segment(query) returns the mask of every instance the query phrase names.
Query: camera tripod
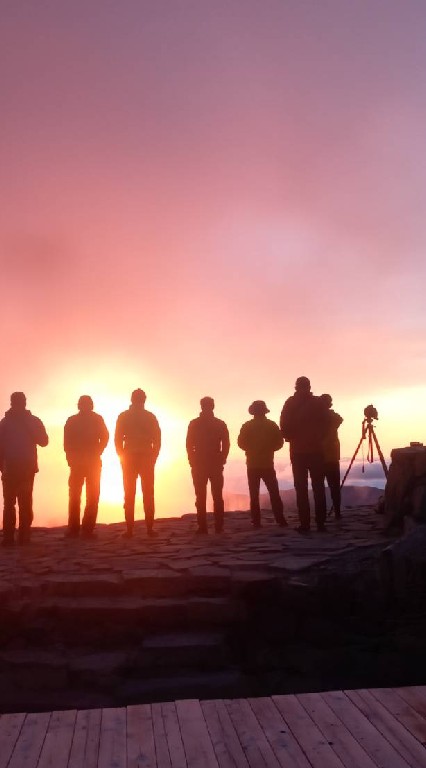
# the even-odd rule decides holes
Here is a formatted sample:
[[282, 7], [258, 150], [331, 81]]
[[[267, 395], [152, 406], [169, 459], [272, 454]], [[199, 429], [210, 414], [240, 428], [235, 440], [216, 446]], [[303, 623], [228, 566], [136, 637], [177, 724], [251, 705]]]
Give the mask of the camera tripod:
[[[388, 469], [375, 432], [373, 422], [373, 416], [368, 415], [362, 422], [362, 432], [361, 437], [341, 483], [340, 488], [341, 490], [352, 467], [358, 453], [364, 440], [367, 439], [368, 443], [367, 462], [373, 463], [374, 459], [374, 446], [376, 447], [386, 479], [388, 476]], [[363, 465], [363, 472], [364, 470], [364, 463]]]

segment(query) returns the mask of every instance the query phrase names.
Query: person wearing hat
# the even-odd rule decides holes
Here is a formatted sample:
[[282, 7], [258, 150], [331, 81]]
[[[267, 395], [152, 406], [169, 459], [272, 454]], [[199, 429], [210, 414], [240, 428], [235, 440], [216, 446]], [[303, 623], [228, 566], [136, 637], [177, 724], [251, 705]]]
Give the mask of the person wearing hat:
[[37, 454], [37, 446], [46, 447], [49, 441], [46, 430], [41, 420], [26, 409], [26, 395], [22, 392], [13, 392], [10, 398], [10, 408], [0, 422], [0, 470], [2, 474], [2, 480], [4, 501], [3, 522], [3, 536], [2, 545], [6, 547], [13, 547], [15, 543], [16, 513], [16, 501], [19, 509], [19, 521], [18, 544], [25, 545], [30, 542], [31, 525], [33, 520], [33, 489], [35, 475], [38, 471]]
[[281, 527], [287, 526], [287, 522], [284, 516], [282, 500], [279, 491], [278, 483], [274, 466], [274, 453], [282, 447], [284, 442], [278, 425], [265, 416], [270, 411], [263, 400], [256, 400], [250, 405], [248, 412], [253, 418], [242, 425], [238, 438], [238, 445], [246, 454], [247, 474], [250, 498], [250, 507], [252, 523], [254, 528], [261, 528], [260, 502], [259, 498], [260, 482], [262, 479], [269, 493], [273, 513], [277, 524]]
[[326, 507], [326, 500], [324, 482], [323, 444], [326, 434], [328, 425], [326, 409], [319, 397], [313, 395], [309, 379], [302, 375], [296, 381], [294, 394], [286, 400], [282, 409], [280, 420], [281, 435], [290, 443], [290, 458], [292, 466], [297, 506], [300, 524], [298, 530], [301, 533], [309, 532], [311, 524], [310, 519], [310, 508], [308, 490], [308, 479], [310, 475], [314, 500], [317, 531], [325, 531]]
[[194, 419], [189, 423], [186, 440], [186, 448], [192, 476], [196, 499], [195, 503], [197, 512], [198, 532], [202, 534], [207, 533], [206, 499], [207, 495], [207, 485], [209, 480], [213, 502], [214, 527], [217, 534], [223, 532], [224, 514], [223, 487], [224, 483], [223, 472], [230, 446], [229, 433], [225, 422], [215, 417], [214, 412], [215, 403], [212, 397], [203, 397], [200, 401], [201, 411], [199, 417]]
[[[97, 518], [100, 490], [100, 482], [102, 465], [101, 456], [109, 440], [109, 432], [102, 417], [93, 411], [94, 404], [92, 398], [88, 395], [82, 395], [78, 401], [78, 413], [69, 417], [65, 423], [64, 432], [64, 449], [68, 465], [70, 469], [69, 482], [68, 528], [65, 535], [69, 538], [77, 538], [81, 532], [82, 537], [93, 538]], [[86, 489], [86, 502], [83, 517], [80, 524], [80, 511], [82, 490], [85, 483]]]
[[131, 396], [131, 404], [129, 408], [118, 416], [115, 432], [115, 446], [122, 465], [124, 492], [124, 507], [127, 529], [124, 536], [129, 539], [133, 534], [136, 487], [137, 477], [141, 478], [142, 493], [146, 527], [149, 536], [155, 535], [153, 528], [155, 512], [154, 489], [154, 470], [161, 446], [161, 432], [156, 416], [145, 409], [146, 394], [142, 389], [136, 389]]

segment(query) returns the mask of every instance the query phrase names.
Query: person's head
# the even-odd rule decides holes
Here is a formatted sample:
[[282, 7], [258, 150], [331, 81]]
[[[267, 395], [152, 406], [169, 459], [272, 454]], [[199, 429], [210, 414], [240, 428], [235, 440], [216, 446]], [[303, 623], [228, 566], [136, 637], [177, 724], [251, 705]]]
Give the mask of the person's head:
[[94, 404], [92, 398], [88, 395], [81, 395], [78, 401], [78, 410], [81, 412], [86, 412], [93, 411]]
[[295, 386], [296, 393], [297, 392], [310, 392], [311, 388], [310, 380], [305, 376], [301, 376], [296, 379]]
[[132, 405], [140, 406], [144, 406], [146, 399], [146, 395], [144, 391], [142, 389], [138, 388], [138, 389], [134, 390], [131, 395], [131, 401]]
[[330, 394], [323, 394], [319, 397], [322, 403], [326, 408], [330, 409], [332, 405], [332, 398]]
[[26, 395], [22, 392], [13, 392], [10, 397], [10, 404], [12, 409], [18, 411], [22, 411], [26, 409]]
[[264, 417], [268, 412], [269, 414], [269, 409], [267, 408], [266, 403], [262, 400], [256, 400], [251, 403], [248, 409], [249, 414], [255, 417]]
[[214, 399], [213, 398], [209, 396], [204, 396], [206, 397], [201, 398], [200, 402], [201, 410], [204, 413], [212, 413], [214, 409], [215, 405]]

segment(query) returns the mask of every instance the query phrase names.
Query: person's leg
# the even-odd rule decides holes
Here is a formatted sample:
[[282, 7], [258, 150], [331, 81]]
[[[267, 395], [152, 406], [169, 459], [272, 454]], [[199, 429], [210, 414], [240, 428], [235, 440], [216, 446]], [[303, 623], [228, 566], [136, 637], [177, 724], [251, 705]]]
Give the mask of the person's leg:
[[134, 459], [130, 456], [125, 456], [122, 460], [123, 483], [124, 489], [124, 506], [125, 518], [127, 526], [127, 536], [131, 537], [133, 533], [134, 519], [134, 512], [136, 489], [136, 483], [138, 472]]
[[19, 510], [19, 527], [18, 542], [21, 544], [27, 544], [30, 540], [30, 531], [33, 518], [33, 497], [34, 473], [26, 471], [21, 474], [17, 488], [17, 495]]
[[223, 489], [224, 484], [223, 467], [221, 466], [211, 470], [209, 476], [213, 501], [214, 524], [216, 533], [220, 533], [223, 531], [224, 517], [224, 512]]
[[296, 500], [300, 524], [300, 528], [306, 531], [310, 529], [310, 510], [308, 490], [308, 469], [305, 454], [294, 454], [291, 459], [295, 490], [296, 492]]
[[75, 465], [70, 468], [69, 482], [68, 480], [69, 490], [68, 521], [68, 526], [67, 535], [72, 537], [74, 536], [78, 536], [80, 528], [80, 511], [81, 497], [84, 480], [84, 471], [79, 465]]
[[96, 523], [98, 508], [100, 491], [101, 461], [96, 461], [87, 466], [85, 474], [86, 476], [86, 502], [85, 509], [82, 521], [82, 532], [89, 536], [93, 533]]
[[311, 454], [309, 458], [309, 470], [311, 481], [315, 507], [315, 517], [318, 530], [323, 530], [325, 525], [326, 517], [326, 500], [324, 480], [324, 463], [321, 454]]
[[341, 500], [340, 477], [340, 465], [338, 461], [334, 462], [330, 462], [325, 465], [325, 475], [330, 492], [334, 513], [338, 520], [341, 516]]
[[207, 532], [206, 502], [207, 494], [207, 489], [208, 473], [203, 468], [197, 467], [191, 467], [191, 471], [195, 495], [195, 503], [197, 515], [198, 530], [201, 534]]
[[14, 545], [14, 536], [16, 524], [16, 500], [17, 496], [16, 479], [13, 473], [4, 471], [2, 475], [3, 495], [4, 500], [3, 517], [3, 542], [4, 546]]
[[143, 499], [143, 503], [146, 526], [148, 534], [152, 534], [155, 512], [154, 489], [154, 464], [150, 461], [149, 463], [145, 463], [143, 467], [140, 467], [140, 473]]
[[247, 473], [250, 501], [251, 520], [254, 527], [261, 527], [260, 512], [260, 507], [259, 496], [261, 473], [257, 468], [247, 467]]
[[275, 469], [273, 468], [274, 467], [262, 470], [262, 478], [268, 491], [270, 498], [272, 511], [274, 515], [276, 523], [281, 527], [283, 527], [287, 525], [283, 509], [283, 503], [281, 498]]

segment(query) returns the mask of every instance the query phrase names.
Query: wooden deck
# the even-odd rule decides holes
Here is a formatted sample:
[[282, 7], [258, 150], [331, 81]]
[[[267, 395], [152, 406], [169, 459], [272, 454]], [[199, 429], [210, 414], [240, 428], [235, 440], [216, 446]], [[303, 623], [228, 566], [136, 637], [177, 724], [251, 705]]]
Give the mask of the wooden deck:
[[5, 714], [0, 716], [0, 768], [161, 768], [400, 768], [421, 768], [426, 765], [426, 687], [345, 691], [246, 699], [201, 701], [190, 700], [117, 708], [30, 714]]

